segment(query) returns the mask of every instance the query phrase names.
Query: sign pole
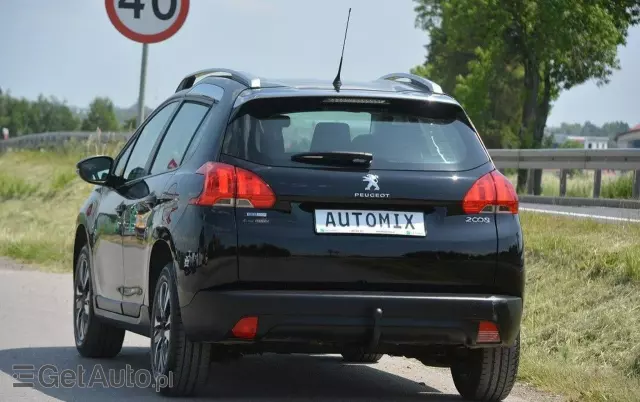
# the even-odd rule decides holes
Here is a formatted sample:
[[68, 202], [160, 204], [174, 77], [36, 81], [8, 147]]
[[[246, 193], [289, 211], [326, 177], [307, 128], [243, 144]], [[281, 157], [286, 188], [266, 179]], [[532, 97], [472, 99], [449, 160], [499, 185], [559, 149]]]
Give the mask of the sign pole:
[[137, 128], [141, 125], [144, 120], [144, 115], [145, 109], [144, 102], [146, 82], [147, 67], [148, 53], [148, 44], [144, 43], [142, 47], [142, 55], [141, 66], [140, 81], [138, 101], [138, 105]]
[[191, 0], [166, 0], [160, 3], [169, 4], [168, 8], [159, 9], [159, 0], [153, 0], [151, 6], [146, 7], [142, 0], [104, 0], [107, 14], [112, 25], [125, 37], [136, 42], [143, 44], [140, 74], [139, 92], [137, 109], [137, 128], [143, 123], [145, 111], [145, 97], [148, 51], [148, 44], [157, 43], [167, 40], [178, 32], [183, 25], [188, 15]]

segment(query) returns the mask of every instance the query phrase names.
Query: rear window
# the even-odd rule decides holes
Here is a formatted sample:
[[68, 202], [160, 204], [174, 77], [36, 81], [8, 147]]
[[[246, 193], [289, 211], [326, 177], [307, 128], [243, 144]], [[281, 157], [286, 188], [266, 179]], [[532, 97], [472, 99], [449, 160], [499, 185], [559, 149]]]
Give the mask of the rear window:
[[386, 100], [371, 104], [323, 98], [275, 98], [254, 100], [244, 105], [229, 125], [225, 136], [224, 153], [259, 164], [272, 166], [312, 168], [312, 166], [290, 160], [294, 154], [306, 152], [367, 152], [373, 155], [371, 169], [388, 170], [411, 170], [456, 171], [471, 169], [488, 162], [488, 156], [476, 134], [469, 125], [465, 115], [457, 105], [411, 100]]

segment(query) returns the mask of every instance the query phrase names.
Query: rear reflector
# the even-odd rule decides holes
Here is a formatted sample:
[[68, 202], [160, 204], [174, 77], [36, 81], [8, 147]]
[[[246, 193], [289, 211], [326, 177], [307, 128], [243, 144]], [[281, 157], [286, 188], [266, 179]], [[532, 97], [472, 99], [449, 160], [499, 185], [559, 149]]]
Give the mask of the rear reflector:
[[276, 200], [275, 195], [267, 183], [254, 173], [231, 165], [213, 162], [207, 162], [197, 170], [197, 173], [205, 176], [204, 185], [203, 189], [200, 195], [190, 201], [191, 204], [205, 206], [232, 206], [248, 208], [270, 208], [274, 205]]
[[236, 338], [249, 339], [254, 339], [257, 333], [258, 321], [258, 317], [253, 316], [251, 317], [245, 317], [239, 320], [233, 328], [232, 333]]
[[504, 213], [517, 214], [519, 206], [518, 197], [514, 187], [506, 177], [496, 170], [488, 173], [478, 179], [468, 191], [463, 200], [463, 209], [466, 214], [491, 213]]
[[476, 343], [480, 344], [493, 343], [500, 343], [501, 339], [498, 330], [497, 326], [492, 322], [487, 321], [483, 321], [479, 323], [477, 339]]

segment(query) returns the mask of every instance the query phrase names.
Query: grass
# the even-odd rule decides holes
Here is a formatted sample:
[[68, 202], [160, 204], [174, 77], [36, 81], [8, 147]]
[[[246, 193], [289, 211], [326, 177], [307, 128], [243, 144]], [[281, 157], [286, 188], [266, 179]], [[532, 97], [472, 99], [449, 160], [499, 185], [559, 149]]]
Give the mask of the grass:
[[544, 215], [522, 214], [522, 220], [526, 246], [527, 276], [527, 290], [523, 334], [523, 356], [520, 373], [521, 379], [548, 390], [562, 393], [575, 401], [640, 401], [640, 225], [613, 224]]
[[49, 270], [56, 271], [69, 271], [72, 265], [71, 258], [75, 221], [79, 208], [93, 187], [80, 180], [75, 173], [75, 162], [87, 156], [101, 154], [115, 154], [122, 144], [99, 145], [88, 143], [87, 145], [71, 144], [67, 147], [57, 151], [14, 151], [0, 155], [0, 229], [0, 255], [8, 256], [21, 261], [35, 263]]
[[[523, 327], [523, 351], [519, 379], [543, 389], [567, 396], [569, 400], [590, 402], [611, 401], [640, 401], [640, 225], [603, 223], [540, 214], [522, 213], [521, 218], [525, 235], [527, 271], [527, 289]], [[82, 157], [93, 154], [113, 154], [116, 147], [101, 149], [75, 146], [58, 153], [28, 151], [12, 152], [0, 156], [0, 247], [0, 254], [56, 271], [70, 271], [75, 219], [78, 209], [93, 187], [76, 178], [74, 164]]]

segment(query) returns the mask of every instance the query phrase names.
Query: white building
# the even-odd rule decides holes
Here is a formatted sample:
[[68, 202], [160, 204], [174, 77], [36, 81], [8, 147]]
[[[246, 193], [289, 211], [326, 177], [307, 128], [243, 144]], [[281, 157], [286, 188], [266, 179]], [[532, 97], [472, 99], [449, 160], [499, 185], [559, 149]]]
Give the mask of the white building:
[[608, 147], [609, 138], [607, 137], [583, 137], [584, 139], [583, 141], [585, 149], [607, 149]]

